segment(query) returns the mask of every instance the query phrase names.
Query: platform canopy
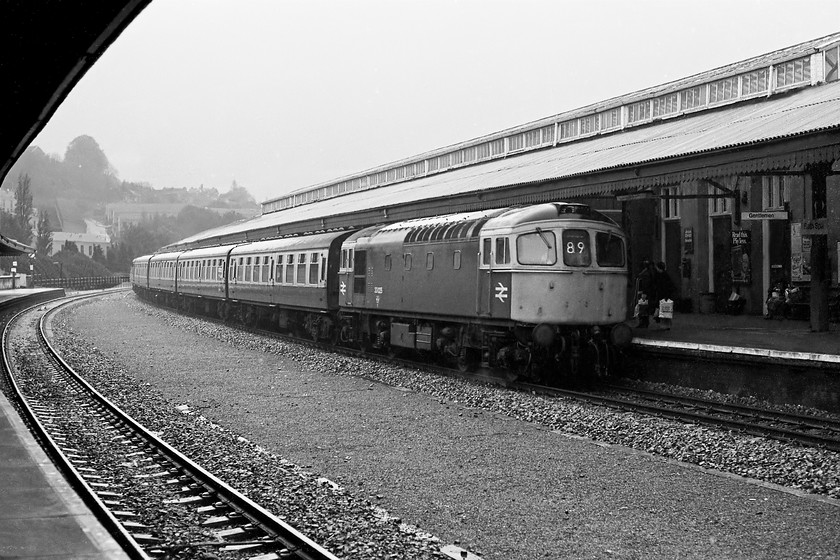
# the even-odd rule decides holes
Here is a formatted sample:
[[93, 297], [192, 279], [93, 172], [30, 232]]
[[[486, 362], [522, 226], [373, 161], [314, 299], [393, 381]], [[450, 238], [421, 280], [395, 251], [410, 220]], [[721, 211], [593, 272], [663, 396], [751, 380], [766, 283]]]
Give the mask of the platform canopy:
[[0, 256], [17, 256], [26, 253], [30, 254], [34, 252], [34, 248], [0, 234]]
[[44, 126], [71, 89], [123, 30], [152, 0], [81, 0], [77, 1], [55, 0], [4, 0], [0, 5], [0, 19], [2, 23], [0, 69], [3, 87], [2, 96], [2, 125], [0, 129], [0, 181], [4, 178], [14, 163]]
[[[0, 6], [0, 19], [3, 29], [0, 39], [0, 77], [2, 81], [2, 125], [0, 129], [0, 182], [4, 178], [18, 158], [44, 126], [73, 87], [105, 50], [151, 0], [81, 0], [77, 1], [55, 0], [4, 0]], [[0, 231], [0, 257], [34, 252], [33, 248], [5, 236]]]

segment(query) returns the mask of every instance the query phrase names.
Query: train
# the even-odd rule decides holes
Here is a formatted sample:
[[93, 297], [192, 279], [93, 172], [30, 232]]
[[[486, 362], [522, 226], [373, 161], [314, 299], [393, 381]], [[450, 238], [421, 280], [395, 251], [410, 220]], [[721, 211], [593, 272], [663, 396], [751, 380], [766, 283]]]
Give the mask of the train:
[[133, 260], [130, 277], [134, 291], [141, 297], [190, 312], [203, 314], [252, 326], [268, 326], [300, 337], [394, 355], [408, 352], [467, 371], [485, 368], [513, 377], [553, 382], [607, 374], [633, 336], [626, 322], [629, 273], [626, 236], [614, 221], [586, 204], [553, 202], [420, 218], [343, 231], [326, 231], [250, 242], [144, 255]]

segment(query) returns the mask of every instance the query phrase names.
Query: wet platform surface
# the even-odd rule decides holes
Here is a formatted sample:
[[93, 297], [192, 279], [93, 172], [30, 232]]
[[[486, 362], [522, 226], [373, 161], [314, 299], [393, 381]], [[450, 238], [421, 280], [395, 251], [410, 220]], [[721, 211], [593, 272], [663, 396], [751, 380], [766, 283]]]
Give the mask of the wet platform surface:
[[766, 319], [761, 316], [748, 315], [698, 314], [675, 314], [671, 328], [666, 331], [663, 325], [650, 320], [650, 327], [646, 329], [634, 328], [634, 344], [638, 346], [653, 346], [750, 355], [791, 359], [806, 361], [812, 360], [836, 362], [840, 368], [840, 324], [829, 323], [829, 332], [812, 332], [809, 321], [785, 319]]
[[[31, 559], [57, 558], [66, 559], [127, 559], [121, 548], [101, 525], [42, 449], [5, 395], [0, 392], [0, 558]], [[0, 306], [5, 306], [14, 300], [22, 299], [34, 303], [61, 296], [65, 292], [60, 289], [17, 289], [0, 291]]]

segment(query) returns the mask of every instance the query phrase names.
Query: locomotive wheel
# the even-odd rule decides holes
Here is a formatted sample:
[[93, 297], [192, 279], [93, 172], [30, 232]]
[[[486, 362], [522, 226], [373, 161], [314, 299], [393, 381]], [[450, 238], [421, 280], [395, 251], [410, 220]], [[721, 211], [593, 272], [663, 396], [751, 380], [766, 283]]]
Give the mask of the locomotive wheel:
[[371, 345], [369, 340], [367, 334], [363, 333], [360, 333], [358, 338], [356, 342], [356, 345], [359, 351], [366, 353], [370, 351]]
[[332, 346], [338, 346], [340, 342], [340, 328], [336, 325], [332, 324], [330, 328], [329, 333], [329, 341]]
[[480, 356], [478, 350], [472, 348], [464, 347], [461, 350], [457, 359], [457, 366], [460, 371], [465, 373], [475, 371], [479, 363]]

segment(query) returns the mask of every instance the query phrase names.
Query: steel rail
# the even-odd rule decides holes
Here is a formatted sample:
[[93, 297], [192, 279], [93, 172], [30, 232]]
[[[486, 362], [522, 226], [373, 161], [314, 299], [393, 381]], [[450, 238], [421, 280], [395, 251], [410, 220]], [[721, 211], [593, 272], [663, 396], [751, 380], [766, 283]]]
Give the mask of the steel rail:
[[[15, 314], [4, 326], [2, 337], [2, 355], [4, 372], [14, 398], [31, 430], [55, 465], [65, 476], [68, 482], [97, 519], [121, 547], [130, 558], [140, 560], [151, 560], [151, 558], [131, 535], [66, 456], [57, 442], [52, 438], [23, 393], [15, 378], [13, 365], [8, 351], [8, 337], [12, 325], [25, 314], [44, 304], [40, 302]], [[73, 298], [74, 301], [89, 296]]]
[[[725, 428], [753, 435], [771, 438], [786, 442], [796, 442], [840, 452], [840, 438], [809, 433], [799, 430], [757, 423], [754, 416], [749, 409], [738, 412], [737, 405], [732, 405], [724, 414], [747, 417], [747, 421], [734, 418], [725, 418], [720, 416], [655, 404], [649, 404], [622, 398], [583, 392], [560, 389], [518, 382], [517, 386], [524, 389], [556, 396], [563, 396], [608, 407], [651, 414], [675, 420]], [[764, 415], [770, 421], [781, 420], [770, 410], [763, 410]], [[708, 404], [709, 409], [721, 405], [716, 401], [700, 401]], [[632, 389], [623, 388], [622, 390], [633, 392]], [[671, 396], [666, 394], [661, 396]]]
[[39, 322], [39, 337], [54, 361], [103, 407], [149, 445], [205, 488], [218, 496], [220, 500], [252, 521], [271, 537], [276, 539], [291, 552], [303, 560], [337, 560], [339, 559], [313, 540], [251, 500], [233, 488], [162, 440], [109, 400], [79, 375], [59, 354], [51, 344], [47, 335], [47, 320], [60, 309], [60, 305], [42, 316]]

